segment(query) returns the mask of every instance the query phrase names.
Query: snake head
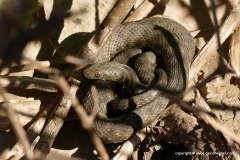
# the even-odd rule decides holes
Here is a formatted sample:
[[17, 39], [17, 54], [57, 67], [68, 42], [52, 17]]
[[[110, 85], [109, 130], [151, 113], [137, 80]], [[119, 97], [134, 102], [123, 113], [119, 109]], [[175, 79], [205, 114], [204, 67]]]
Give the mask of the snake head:
[[91, 65], [91, 66], [84, 70], [84, 76], [89, 79], [94, 79], [109, 80], [109, 78], [107, 77], [113, 76], [111, 71], [110, 71], [113, 65], [108, 64], [112, 62], [106, 62], [104, 63], [99, 63]]
[[93, 64], [93, 66], [91, 66], [88, 68], [84, 70], [84, 76], [89, 79], [99, 79], [100, 76], [101, 78], [101, 70], [97, 69], [97, 66], [96, 68]]
[[121, 80], [121, 73], [119, 73], [119, 66], [120, 64], [116, 62], [112, 62], [112, 61], [110, 62], [106, 62], [94, 64], [89, 67], [88, 68], [84, 70], [84, 76], [89, 79], [96, 79], [112, 81], [119, 81], [120, 78]]

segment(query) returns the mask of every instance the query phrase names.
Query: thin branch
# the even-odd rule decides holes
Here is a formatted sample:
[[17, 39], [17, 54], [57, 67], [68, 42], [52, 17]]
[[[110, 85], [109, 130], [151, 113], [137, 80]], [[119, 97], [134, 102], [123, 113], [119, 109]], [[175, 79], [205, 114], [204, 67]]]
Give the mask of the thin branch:
[[[98, 112], [99, 104], [99, 96], [95, 85], [93, 85], [92, 87], [91, 85], [91, 90], [93, 98], [94, 105], [93, 108], [91, 115], [89, 115], [88, 119], [85, 119], [85, 121], [88, 121], [89, 125], [90, 126], [85, 125], [85, 129], [87, 130], [90, 135], [92, 139], [92, 141], [97, 151], [102, 159], [109, 159], [109, 156], [103, 144], [101, 139], [100, 138], [96, 133], [94, 127], [94, 121], [96, 116]], [[80, 116], [82, 116], [78, 114], [78, 118]], [[79, 105], [78, 109], [80, 107]]]
[[56, 68], [50, 67], [46, 67], [42, 66], [41, 62], [40, 64], [39, 61], [35, 60], [33, 60], [27, 57], [24, 57], [22, 58], [30, 63], [35, 65], [36, 66], [36, 70], [37, 70], [45, 74], [50, 75], [60, 75], [61, 72]]

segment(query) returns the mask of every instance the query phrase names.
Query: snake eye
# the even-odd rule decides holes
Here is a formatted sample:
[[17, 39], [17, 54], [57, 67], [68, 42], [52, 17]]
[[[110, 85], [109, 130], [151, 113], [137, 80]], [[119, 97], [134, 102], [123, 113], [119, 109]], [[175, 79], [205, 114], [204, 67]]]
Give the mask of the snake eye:
[[100, 75], [100, 72], [96, 72], [95, 75], [97, 77], [101, 76]]

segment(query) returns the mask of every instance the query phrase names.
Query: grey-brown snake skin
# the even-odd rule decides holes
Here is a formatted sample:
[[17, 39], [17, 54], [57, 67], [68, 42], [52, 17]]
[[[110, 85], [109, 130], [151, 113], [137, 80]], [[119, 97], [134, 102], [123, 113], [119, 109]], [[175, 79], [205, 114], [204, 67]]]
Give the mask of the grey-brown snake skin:
[[[150, 124], [159, 117], [168, 104], [170, 100], [160, 93], [165, 93], [173, 95], [176, 95], [184, 91], [187, 85], [189, 67], [195, 52], [195, 47], [192, 36], [190, 34], [182, 25], [170, 19], [154, 17], [152, 18], [148, 18], [135, 22], [125, 23], [119, 26], [119, 27], [112, 35], [104, 47], [103, 47], [95, 65], [101, 66], [101, 63], [111, 61], [116, 54], [123, 50], [130, 48], [139, 48], [151, 51], [162, 57], [165, 65], [165, 71], [167, 75], [167, 84], [160, 88], [153, 88], [152, 90], [160, 89], [157, 95], [153, 100], [146, 104], [129, 112], [121, 114], [111, 118], [108, 117], [108, 108], [107, 103], [113, 100], [117, 97], [118, 85], [108, 81], [98, 80], [95, 82], [99, 95], [99, 111], [95, 120], [95, 127], [96, 131], [103, 141], [110, 143], [115, 143], [120, 142], [129, 138], [137, 131], [145, 127]], [[89, 90], [82, 102], [88, 112], [92, 112], [93, 102], [91, 91]], [[99, 73], [94, 70], [91, 66], [84, 71], [85, 76], [90, 79], [97, 79]], [[113, 84], [112, 87], [109, 83]]]

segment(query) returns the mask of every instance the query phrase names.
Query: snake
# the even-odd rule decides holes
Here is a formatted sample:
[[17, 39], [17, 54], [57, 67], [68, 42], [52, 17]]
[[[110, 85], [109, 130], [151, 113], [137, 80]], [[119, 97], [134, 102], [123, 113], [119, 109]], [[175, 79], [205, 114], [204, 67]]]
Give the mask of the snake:
[[[195, 52], [195, 45], [192, 37], [188, 30], [176, 21], [167, 18], [159, 17], [153, 17], [147, 18], [138, 21], [121, 24], [112, 34], [109, 39], [100, 51], [99, 55], [96, 59], [96, 63], [92, 65], [84, 71], [85, 78], [94, 79], [89, 75], [94, 75], [99, 78], [99, 72], [95, 72], [94, 66], [99, 65], [100, 68], [103, 63], [111, 61], [118, 53], [124, 50], [134, 48], [139, 48], [151, 51], [157, 55], [161, 56], [164, 62], [167, 79], [166, 85], [164, 85], [159, 89], [160, 93], [153, 100], [146, 104], [129, 112], [124, 113], [113, 117], [108, 117], [108, 108], [107, 103], [113, 100], [117, 97], [117, 88], [113, 89], [107, 85], [103, 87], [103, 83], [114, 83], [106, 79], [102, 79], [96, 80], [96, 86], [99, 93], [99, 98], [100, 110], [94, 121], [95, 130], [105, 143], [117, 143], [126, 140], [131, 137], [134, 133], [150, 124], [159, 117], [170, 101], [166, 94], [177, 95], [184, 91], [187, 85], [189, 68]], [[89, 113], [92, 111], [93, 101], [91, 90], [90, 89], [86, 97], [83, 101], [83, 105]], [[139, 84], [134, 84], [134, 88], [139, 86]], [[117, 68], [114, 69], [117, 73]], [[102, 94], [106, 96], [101, 97]], [[83, 56], [82, 58], [87, 58]]]
[[[154, 99], [157, 95], [161, 93], [160, 88], [161, 88], [166, 84], [167, 80], [167, 76], [165, 72], [161, 69], [158, 69], [154, 71], [156, 75], [157, 79], [157, 83], [152, 87], [156, 89], [153, 89], [149, 90], [150, 87], [141, 83], [138, 77], [132, 68], [128, 67], [127, 65], [116, 62], [110, 61], [112, 62], [100, 63], [92, 66], [84, 71], [84, 74], [90, 79], [98, 79], [121, 83], [126, 88], [132, 91], [127, 91], [130, 93], [137, 93], [132, 96], [133, 97], [120, 99], [118, 97], [112, 101], [112, 107], [115, 112], [119, 113], [130, 110], [132, 108], [138, 108], [148, 103]], [[150, 72], [152, 70], [150, 65], [150, 67], [145, 67], [141, 70], [146, 70], [147, 68]], [[146, 74], [145, 72], [145, 75], [149, 75], [151, 76], [153, 74]], [[140, 92], [144, 92], [145, 93], [137, 94]], [[141, 62], [138, 60], [135, 63]], [[141, 78], [145, 79], [145, 76]], [[144, 61], [144, 59], [141, 60]]]
[[134, 48], [132, 49], [124, 50], [112, 59], [112, 61], [119, 62], [117, 63], [125, 64], [133, 68], [134, 68], [134, 70], [138, 76], [139, 80], [144, 84], [149, 84], [149, 82], [153, 79], [154, 75], [153, 72], [156, 66], [156, 57], [154, 53], [152, 52], [144, 52], [140, 49], [138, 48]]
[[129, 111], [140, 107], [144, 105], [145, 105], [153, 100], [159, 95], [161, 94], [161, 90], [162, 86], [166, 85], [167, 81], [167, 77], [165, 72], [163, 71], [164, 70], [158, 69], [154, 71], [156, 73], [157, 81], [153, 87], [150, 87], [140, 94], [128, 97], [125, 97], [123, 98], [119, 96], [117, 97], [112, 101], [111, 102], [112, 109], [114, 112], [115, 113], [120, 114], [120, 113]]
[[128, 67], [128, 66], [117, 62], [111, 61], [112, 62], [104, 63], [100, 63], [92, 66], [84, 71], [84, 74], [88, 76], [85, 76], [90, 79], [100, 79], [105, 81], [108, 80], [118, 82], [124, 85], [125, 87], [131, 95], [136, 95], [142, 92], [148, 88], [149, 86], [141, 83], [137, 75], [132, 68]]

